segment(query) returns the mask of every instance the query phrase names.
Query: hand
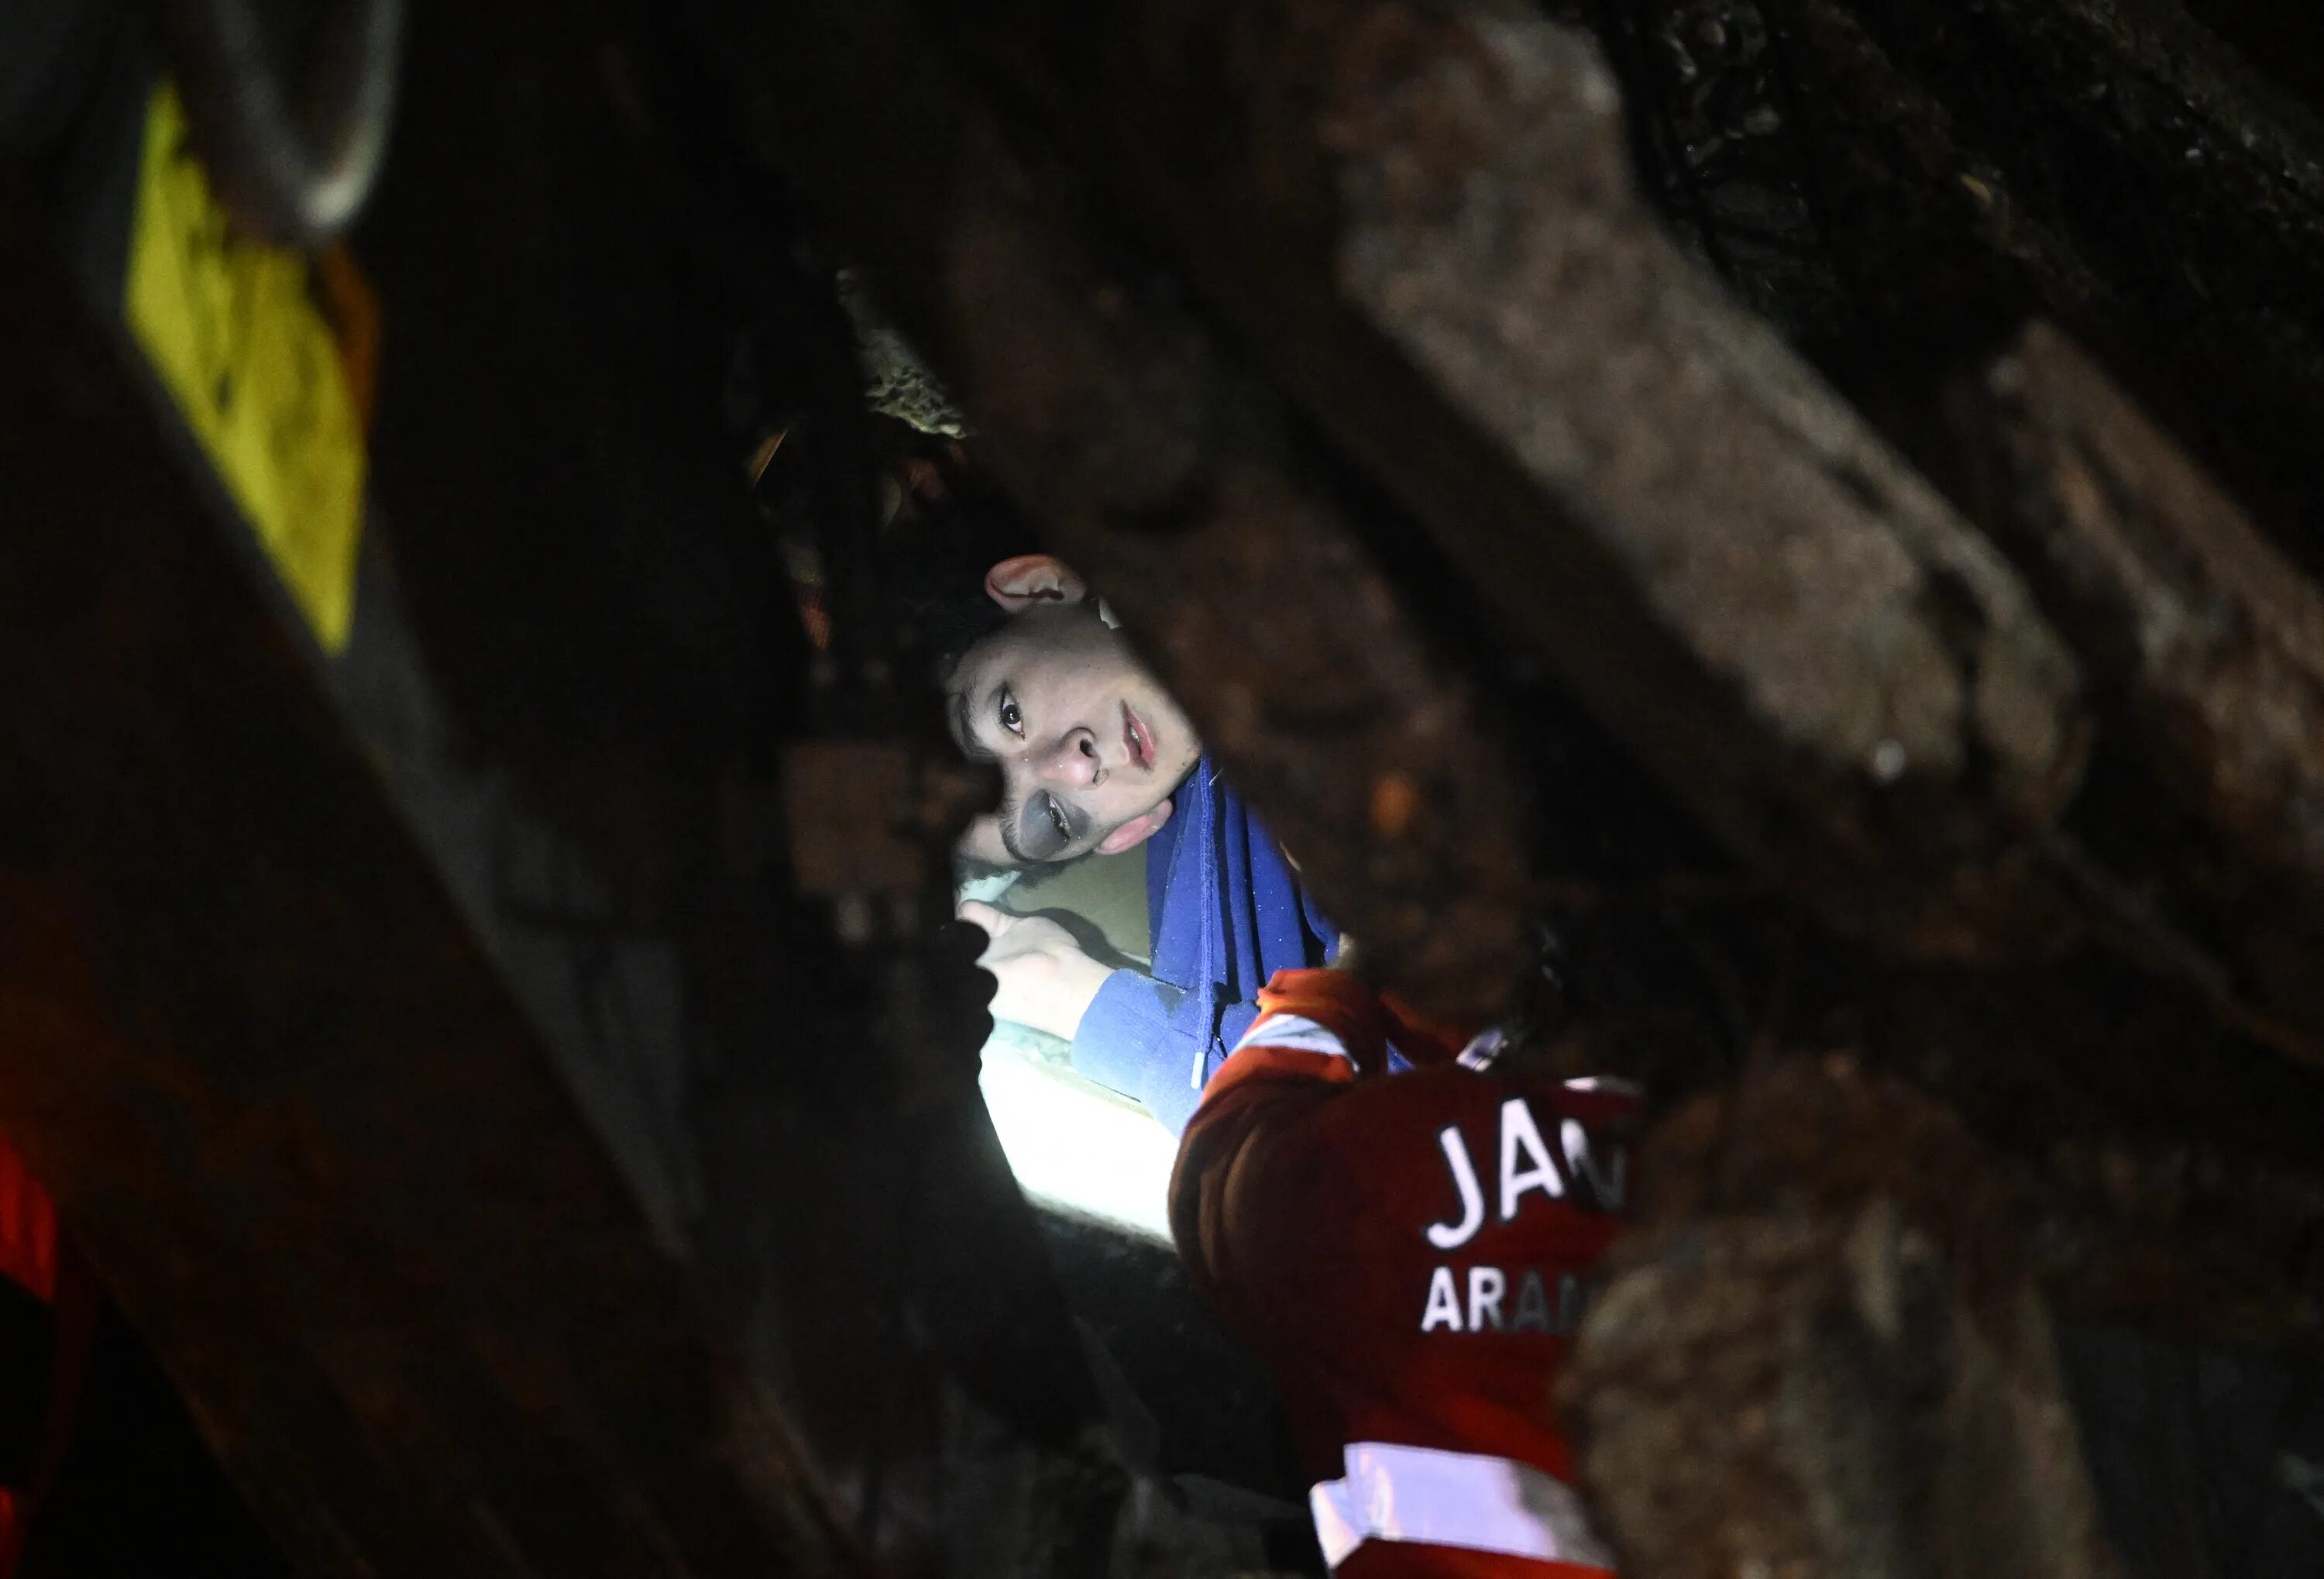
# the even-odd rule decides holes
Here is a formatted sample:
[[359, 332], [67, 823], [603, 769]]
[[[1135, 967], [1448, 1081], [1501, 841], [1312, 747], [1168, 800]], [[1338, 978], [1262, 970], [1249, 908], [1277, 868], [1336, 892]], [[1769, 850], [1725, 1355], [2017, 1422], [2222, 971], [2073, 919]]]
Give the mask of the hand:
[[996, 980], [997, 989], [990, 1011], [996, 1016], [1072, 1040], [1086, 1011], [1112, 971], [1087, 955], [1064, 928], [1046, 919], [1013, 916], [982, 902], [965, 901], [957, 913], [986, 932], [990, 942], [977, 963]]

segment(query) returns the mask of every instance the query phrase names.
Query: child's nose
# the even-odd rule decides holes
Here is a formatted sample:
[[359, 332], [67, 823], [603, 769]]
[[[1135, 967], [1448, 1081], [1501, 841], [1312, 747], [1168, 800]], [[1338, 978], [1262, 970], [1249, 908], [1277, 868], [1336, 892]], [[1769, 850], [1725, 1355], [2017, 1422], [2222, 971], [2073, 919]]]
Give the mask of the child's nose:
[[1093, 732], [1084, 727], [1074, 730], [1060, 739], [1045, 765], [1047, 775], [1056, 781], [1074, 787], [1093, 787], [1104, 778], [1106, 771], [1102, 761]]

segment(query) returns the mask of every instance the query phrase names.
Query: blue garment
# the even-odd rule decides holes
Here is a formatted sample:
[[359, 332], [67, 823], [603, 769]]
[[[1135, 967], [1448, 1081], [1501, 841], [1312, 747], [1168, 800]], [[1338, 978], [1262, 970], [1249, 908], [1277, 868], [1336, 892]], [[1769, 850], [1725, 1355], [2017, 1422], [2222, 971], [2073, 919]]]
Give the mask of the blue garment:
[[1148, 844], [1148, 891], [1153, 956], [1152, 974], [1116, 970], [1086, 1011], [1072, 1047], [1073, 1066], [1091, 1079], [1135, 1098], [1175, 1133], [1184, 1131], [1206, 1082], [1257, 1016], [1256, 996], [1277, 970], [1323, 965], [1337, 951], [1338, 933], [1307, 899], [1277, 843], [1204, 757], [1175, 797], [1173, 817]]

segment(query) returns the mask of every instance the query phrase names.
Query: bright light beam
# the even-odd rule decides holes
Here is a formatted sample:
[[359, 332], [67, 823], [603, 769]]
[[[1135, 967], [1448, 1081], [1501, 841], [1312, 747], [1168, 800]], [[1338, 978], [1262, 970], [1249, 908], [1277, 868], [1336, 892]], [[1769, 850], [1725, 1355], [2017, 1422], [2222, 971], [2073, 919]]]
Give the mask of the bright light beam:
[[1008, 1162], [1024, 1192], [1038, 1201], [1107, 1223], [1126, 1233], [1167, 1242], [1167, 1188], [1176, 1150], [1176, 1138], [1140, 1109], [1103, 1095], [1028, 1058], [988, 1048], [981, 1077], [982, 1093]]

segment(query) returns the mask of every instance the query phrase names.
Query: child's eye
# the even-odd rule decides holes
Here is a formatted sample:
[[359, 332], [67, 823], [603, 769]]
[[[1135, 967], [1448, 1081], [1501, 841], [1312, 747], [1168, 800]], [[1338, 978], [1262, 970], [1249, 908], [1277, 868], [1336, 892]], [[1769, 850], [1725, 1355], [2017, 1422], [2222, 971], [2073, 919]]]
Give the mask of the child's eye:
[[1005, 688], [1000, 694], [998, 713], [1001, 725], [1013, 734], [1021, 735], [1023, 720], [1021, 709], [1011, 695]]

